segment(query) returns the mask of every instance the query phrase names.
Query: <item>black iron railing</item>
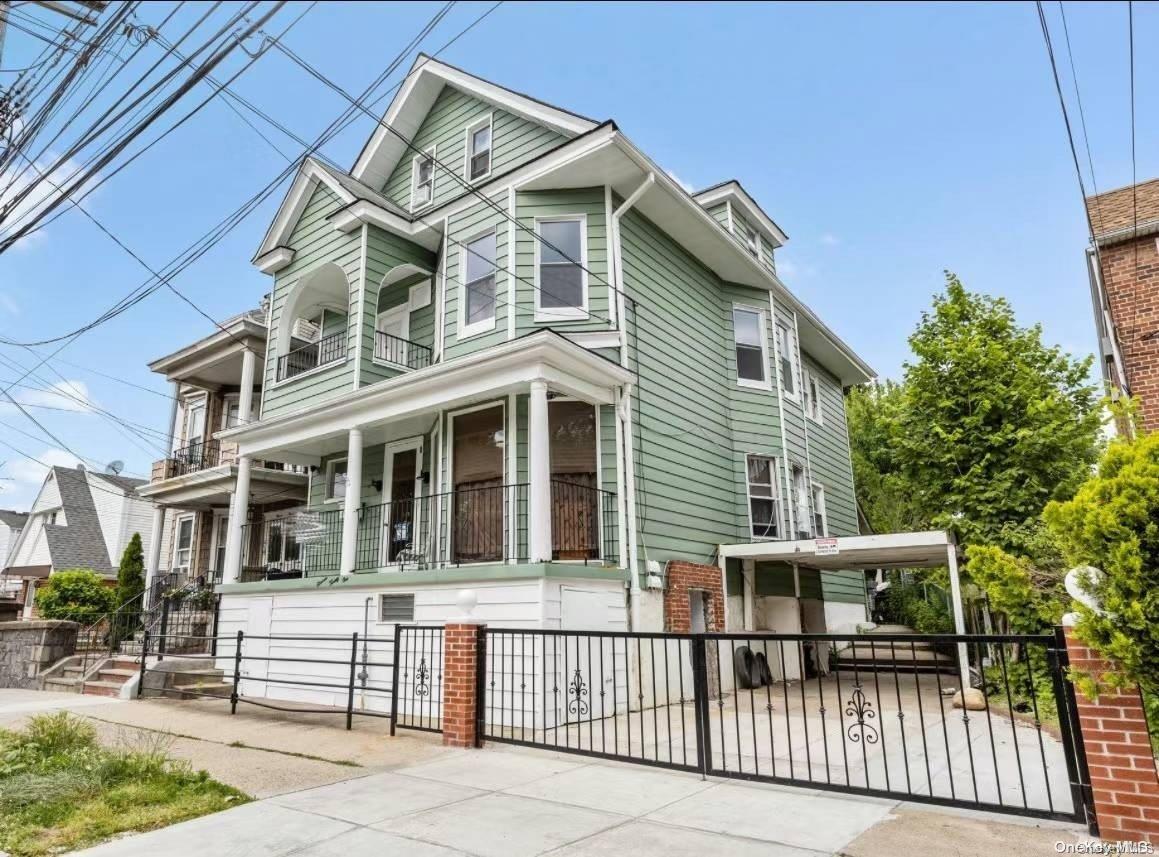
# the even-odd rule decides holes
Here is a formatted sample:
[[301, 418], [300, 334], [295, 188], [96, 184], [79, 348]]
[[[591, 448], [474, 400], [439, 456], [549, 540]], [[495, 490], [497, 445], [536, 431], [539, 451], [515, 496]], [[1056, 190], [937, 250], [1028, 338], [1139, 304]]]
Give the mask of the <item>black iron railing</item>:
[[185, 446], [174, 451], [166, 461], [164, 478], [173, 478], [215, 467], [222, 463], [222, 453], [220, 443], [215, 440], [203, 440]]
[[347, 351], [347, 332], [343, 330], [297, 348], [278, 358], [277, 367], [277, 381], [284, 380], [325, 365], [345, 359]]
[[432, 349], [426, 346], [376, 330], [375, 337], [374, 356], [376, 360], [384, 361], [411, 369], [418, 369], [430, 366], [432, 362]]

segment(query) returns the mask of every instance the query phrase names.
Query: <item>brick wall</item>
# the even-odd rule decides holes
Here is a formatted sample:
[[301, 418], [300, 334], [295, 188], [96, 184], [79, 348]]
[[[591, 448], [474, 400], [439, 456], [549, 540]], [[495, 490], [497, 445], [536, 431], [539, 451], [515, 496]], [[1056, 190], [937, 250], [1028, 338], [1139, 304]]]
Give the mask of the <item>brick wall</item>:
[[664, 595], [664, 630], [673, 633], [691, 633], [691, 594], [695, 591], [708, 592], [709, 604], [707, 630], [711, 632], [724, 632], [725, 604], [721, 569], [714, 565], [705, 565], [681, 561], [669, 561], [666, 570], [666, 585]]
[[1156, 235], [1101, 248], [1102, 274], [1112, 317], [1116, 327], [1129, 389], [1141, 402], [1141, 416], [1146, 430], [1159, 429], [1159, 252]]
[[442, 707], [442, 743], [446, 746], [466, 748], [481, 746], [476, 734], [477, 649], [482, 626], [472, 623], [446, 623], [444, 631], [443, 698]]
[[[1151, 747], [1141, 698], [1137, 691], [1102, 694], [1097, 701], [1091, 701], [1079, 694], [1077, 699], [1078, 719], [1087, 758], [1100, 838], [1113, 841], [1128, 840], [1159, 844], [1159, 779]], [[1070, 665], [1079, 671], [1097, 674], [1106, 671], [1110, 666], [1105, 659], [1078, 640], [1069, 627], [1066, 631], [1067, 648]]]

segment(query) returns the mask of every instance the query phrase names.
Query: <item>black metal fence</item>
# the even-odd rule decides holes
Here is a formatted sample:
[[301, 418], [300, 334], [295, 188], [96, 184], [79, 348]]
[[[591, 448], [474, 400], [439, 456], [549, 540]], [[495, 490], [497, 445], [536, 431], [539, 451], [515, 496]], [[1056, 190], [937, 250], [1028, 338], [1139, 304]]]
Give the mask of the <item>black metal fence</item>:
[[[1084, 820], [1089, 793], [1081, 742], [1073, 722], [1073, 692], [1065, 678], [1065, 648], [1052, 636], [725, 634], [682, 635], [616, 632], [487, 629], [480, 665], [484, 686], [479, 712], [483, 735], [490, 740], [732, 777], [1067, 820]], [[985, 692], [957, 708], [963, 648]]]
[[164, 478], [173, 478], [215, 467], [223, 463], [221, 445], [219, 441], [210, 439], [187, 445], [176, 450], [166, 459]]
[[[351, 729], [356, 716], [391, 719], [391, 735], [397, 727], [432, 732], [441, 732], [443, 631], [441, 627], [396, 625], [394, 635], [302, 635], [233, 633], [194, 635], [187, 630], [145, 631], [137, 694], [163, 697], [229, 699], [231, 715], [243, 704], [289, 713], [345, 716], [346, 729]], [[207, 657], [191, 658], [188, 650], [178, 665], [149, 671], [148, 664], [173, 656], [182, 648], [194, 648]]]
[[345, 330], [323, 337], [316, 342], [306, 344], [292, 350], [278, 358], [276, 379], [279, 381], [287, 379], [324, 365], [344, 359], [347, 352], [348, 333]]
[[428, 368], [432, 363], [433, 352], [431, 348], [378, 330], [375, 335], [374, 355], [375, 359], [412, 369]]

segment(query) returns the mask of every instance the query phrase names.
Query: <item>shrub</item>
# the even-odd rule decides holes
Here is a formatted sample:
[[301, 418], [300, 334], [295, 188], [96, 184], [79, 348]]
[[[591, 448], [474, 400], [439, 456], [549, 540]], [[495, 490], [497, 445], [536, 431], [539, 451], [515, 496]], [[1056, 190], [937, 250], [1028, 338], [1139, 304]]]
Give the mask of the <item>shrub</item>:
[[40, 615], [48, 619], [67, 619], [86, 624], [91, 624], [114, 609], [116, 594], [95, 571], [84, 569], [73, 569], [54, 572], [36, 593], [35, 603]]

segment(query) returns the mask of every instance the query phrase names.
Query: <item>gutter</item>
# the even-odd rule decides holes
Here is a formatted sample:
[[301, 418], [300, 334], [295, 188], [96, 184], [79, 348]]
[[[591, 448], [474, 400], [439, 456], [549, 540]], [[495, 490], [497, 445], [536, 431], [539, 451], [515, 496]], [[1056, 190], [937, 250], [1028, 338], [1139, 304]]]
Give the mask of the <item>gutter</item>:
[[[635, 470], [631, 418], [631, 383], [618, 403], [617, 418], [625, 424], [625, 429], [622, 433], [623, 449], [619, 451], [625, 463], [625, 498], [628, 538], [626, 549], [628, 556], [629, 582], [629, 630], [637, 631], [641, 629], [640, 608], [640, 591], [635, 490]], [[654, 171], [650, 171], [641, 183], [613, 213], [611, 218], [612, 244], [614, 255], [614, 279], [616, 287], [617, 315], [619, 326], [621, 365], [628, 369], [628, 356], [626, 303], [624, 295], [620, 224], [622, 218], [644, 195], [655, 183], [656, 176]]]

